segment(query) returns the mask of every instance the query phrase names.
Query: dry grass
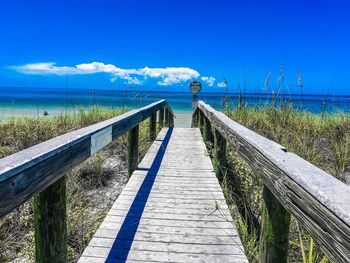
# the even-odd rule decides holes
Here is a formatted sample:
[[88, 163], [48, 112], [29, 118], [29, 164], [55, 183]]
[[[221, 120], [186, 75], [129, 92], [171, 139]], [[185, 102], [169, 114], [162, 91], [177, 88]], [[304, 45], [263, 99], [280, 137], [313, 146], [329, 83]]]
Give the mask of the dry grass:
[[247, 127], [272, 140], [286, 147], [288, 151], [293, 152], [315, 165], [333, 175], [343, 182], [350, 183], [350, 116], [342, 113], [323, 117], [306, 112], [301, 112], [291, 107], [283, 108], [273, 108], [269, 107], [258, 109], [251, 109], [244, 107], [227, 111], [227, 115], [231, 118]]
[[[103, 151], [92, 157], [69, 172], [67, 178], [68, 249], [69, 261], [76, 262], [85, 247], [100, 224], [124, 185], [126, 180], [126, 136], [122, 136]], [[80, 111], [73, 116], [42, 117], [37, 119], [27, 118], [8, 119], [0, 124], [0, 158], [4, 157], [59, 135], [120, 115], [125, 110], [110, 110], [95, 107], [90, 111]], [[31, 200], [16, 209], [0, 221], [0, 262], [18, 261], [27, 262], [34, 262], [34, 256], [33, 206]], [[148, 121], [141, 123], [140, 138], [140, 143], [143, 147], [140, 152], [140, 158], [144, 155], [149, 145], [147, 134]]]
[[[298, 110], [287, 104], [282, 107], [278, 107], [271, 105], [265, 107], [253, 108], [248, 108], [245, 103], [238, 103], [239, 107], [228, 109], [227, 107], [225, 113], [234, 120], [264, 136], [286, 147], [288, 151], [293, 152], [320, 168], [326, 171], [345, 183], [350, 184], [350, 116], [344, 113], [315, 115], [308, 112], [303, 112]], [[261, 199], [262, 182], [252, 171], [249, 167], [233, 150], [229, 150], [227, 154], [229, 173], [239, 178], [240, 186], [246, 199], [245, 203], [250, 205], [255, 216], [261, 220]], [[320, 248], [301, 227], [298, 227], [294, 217], [292, 221], [290, 233], [289, 262], [309, 262], [327, 262], [326, 258], [321, 251]], [[229, 201], [232, 205], [233, 214], [236, 219], [238, 228], [249, 258], [250, 262], [256, 262], [257, 258], [258, 248], [257, 236], [248, 236], [247, 226], [242, 215], [238, 213], [234, 203]], [[229, 192], [230, 186], [223, 185], [223, 189]]]

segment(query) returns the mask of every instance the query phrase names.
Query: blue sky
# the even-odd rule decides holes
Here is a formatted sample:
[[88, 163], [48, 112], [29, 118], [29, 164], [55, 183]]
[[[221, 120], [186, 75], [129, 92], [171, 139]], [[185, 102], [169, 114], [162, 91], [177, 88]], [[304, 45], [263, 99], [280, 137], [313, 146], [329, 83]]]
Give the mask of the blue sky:
[[130, 85], [136, 88], [158, 90], [186, 90], [191, 79], [201, 79], [205, 91], [222, 91], [223, 75], [228, 81], [230, 91], [237, 91], [239, 84], [242, 91], [246, 82], [246, 90], [252, 92], [262, 90], [266, 76], [270, 71], [269, 90], [276, 89], [280, 66], [283, 62], [284, 91], [299, 92], [297, 77], [300, 70], [305, 93], [349, 94], [350, 73], [350, 4], [345, 1], [320, 0], [316, 1], [295, 1], [211, 0], [147, 0], [109, 1], [97, 0], [72, 1], [1, 0], [0, 5], [0, 86], [65, 87], [68, 73], [69, 88], [105, 88], [119, 89]]

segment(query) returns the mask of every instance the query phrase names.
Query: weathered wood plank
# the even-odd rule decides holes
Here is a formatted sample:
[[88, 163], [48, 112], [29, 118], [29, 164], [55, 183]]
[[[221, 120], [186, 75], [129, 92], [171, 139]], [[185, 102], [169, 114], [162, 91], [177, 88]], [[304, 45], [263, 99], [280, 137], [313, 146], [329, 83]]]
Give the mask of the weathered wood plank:
[[[232, 250], [238, 250], [242, 252], [244, 251], [239, 250], [240, 246], [235, 247], [237, 239], [239, 239], [237, 235], [207, 236], [209, 235], [187, 235], [184, 233], [172, 234], [164, 233], [146, 233], [138, 232], [134, 235], [129, 231], [124, 233], [121, 240], [144, 241], [154, 242], [175, 243], [179, 243], [184, 245], [191, 244], [214, 245], [230, 245]], [[99, 228], [93, 237], [111, 238], [115, 239], [118, 234], [118, 229], [101, 229]], [[210, 251], [207, 251], [207, 254], [210, 254]], [[226, 252], [229, 253], [229, 251]], [[85, 253], [82, 254], [85, 255]]]
[[[164, 252], [187, 253], [192, 253], [207, 254], [207, 250], [212, 251], [213, 254], [221, 254], [232, 255], [239, 254], [240, 252], [237, 247], [233, 247], [233, 251], [231, 245], [227, 245], [225, 244], [221, 245], [201, 244], [187, 244], [185, 245], [181, 243], [170, 243], [155, 241], [156, 242], [144, 241], [133, 241], [133, 247], [135, 250], [146, 251], [160, 251]], [[103, 238], [93, 238], [91, 243], [94, 247], [107, 248], [105, 249], [112, 248], [115, 239]], [[124, 248], [127, 247], [127, 240], [120, 240], [120, 248]]]
[[[193, 235], [198, 236], [202, 235], [207, 236], [234, 236], [236, 235], [231, 235], [230, 230], [232, 228], [220, 229], [218, 227], [212, 228], [199, 228], [195, 226], [193, 227], [184, 227], [168, 226], [146, 225], [140, 225], [138, 228], [138, 232], [147, 233], [151, 233], [172, 234], [185, 233], [189, 235]], [[98, 227], [101, 229], [111, 230], [116, 229], [116, 223], [104, 222]]]
[[[215, 206], [215, 201], [207, 204], [202, 202], [192, 203], [186, 203], [164, 202], [147, 202], [145, 209], [150, 208], [177, 208], [180, 206], [182, 210], [188, 211], [192, 211], [196, 209], [201, 210], [208, 212], [212, 212], [214, 211], [213, 206]], [[132, 202], [134, 206], [141, 206], [141, 203], [137, 203], [130, 199], [129, 200], [124, 198], [122, 201], [117, 203], [113, 204], [112, 209], [130, 210], [129, 209]], [[223, 210], [227, 210], [227, 206], [225, 206], [224, 202], [217, 202], [217, 206], [220, 206], [220, 211]]]
[[181, 263], [188, 262], [195, 263], [199, 262], [204, 263], [208, 262], [213, 263], [220, 263], [225, 262], [229, 263], [234, 262], [246, 262], [245, 257], [239, 254], [237, 255], [227, 255], [211, 254], [189, 253], [183, 253], [155, 251], [143, 251], [135, 250], [125, 251], [125, 249], [114, 249], [110, 250], [108, 249], [95, 247], [93, 250], [87, 249], [86, 254], [91, 257], [98, 257], [105, 258], [107, 254], [110, 259], [105, 262], [116, 262], [112, 260], [123, 259], [137, 260], [148, 262], [152, 261], [165, 262], [174, 262]]
[[[184, 220], [166, 219], [154, 218], [150, 219], [150, 218], [143, 217], [139, 220], [134, 222], [136, 223], [134, 224], [139, 223], [139, 225], [160, 226], [172, 226], [185, 228], [188, 227], [196, 228], [217, 229], [227, 229], [228, 232], [232, 233], [232, 222], [222, 221], [223, 220], [217, 221], [202, 221]], [[122, 217], [107, 215], [104, 221], [105, 222], [114, 223], [118, 224], [124, 222], [124, 218]], [[116, 225], [117, 229], [118, 225]]]
[[247, 162], [256, 173], [260, 175], [264, 183], [284, 207], [297, 218], [298, 222], [315, 238], [331, 261], [340, 262], [350, 262], [350, 187], [341, 182], [329, 174], [314, 166], [293, 153], [289, 152], [282, 146], [244, 127], [202, 102], [199, 102], [199, 107], [212, 124], [228, 142], [234, 146], [234, 147]]
[[[225, 206], [224, 200], [218, 200], [198, 199], [194, 200], [182, 199], [179, 198], [175, 199], [162, 199], [151, 197], [150, 197], [146, 203], [150, 203], [150, 205], [159, 203], [160, 208], [161, 207], [174, 206], [192, 207], [190, 206], [202, 206], [200, 205], [211, 207], [215, 207], [217, 206], [223, 209], [226, 209], [226, 204]], [[135, 198], [135, 196], [125, 196], [125, 195], [120, 197], [120, 203], [124, 203], [128, 202], [132, 203], [136, 206], [143, 206], [143, 203], [138, 201], [133, 202]]]

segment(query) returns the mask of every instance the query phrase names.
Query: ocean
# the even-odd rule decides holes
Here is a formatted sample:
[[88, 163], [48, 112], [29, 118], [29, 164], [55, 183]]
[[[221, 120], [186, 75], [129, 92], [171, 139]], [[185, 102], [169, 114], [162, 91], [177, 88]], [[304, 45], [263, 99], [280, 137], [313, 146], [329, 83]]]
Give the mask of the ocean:
[[[174, 111], [181, 112], [189, 112], [193, 110], [192, 105], [193, 95], [188, 91], [184, 92], [150, 91], [120, 90], [63, 89], [51, 88], [0, 87], [0, 118], [8, 117], [33, 116], [42, 115], [45, 111], [52, 115], [71, 113], [79, 108], [87, 109], [95, 105], [108, 108], [119, 108], [126, 107], [131, 109], [141, 107], [155, 101], [162, 99], [166, 99]], [[294, 106], [313, 113], [317, 114], [323, 111], [332, 112], [342, 111], [343, 112], [349, 112], [350, 108], [350, 96], [332, 95], [334, 96], [304, 94], [303, 96], [299, 94], [293, 94], [291, 95], [281, 95], [278, 97], [293, 101]], [[229, 96], [230, 107], [237, 107], [239, 94], [235, 93], [216, 93], [202, 92], [198, 94], [198, 99], [204, 101], [217, 109], [222, 109], [224, 96]], [[271, 103], [272, 95], [265, 93], [247, 93], [241, 95], [250, 107], [267, 105]]]

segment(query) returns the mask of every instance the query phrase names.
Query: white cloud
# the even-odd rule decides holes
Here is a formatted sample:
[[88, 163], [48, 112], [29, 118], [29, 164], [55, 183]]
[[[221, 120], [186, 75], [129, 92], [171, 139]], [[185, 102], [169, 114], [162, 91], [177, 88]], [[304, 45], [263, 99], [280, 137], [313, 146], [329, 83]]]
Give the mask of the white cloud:
[[210, 76], [211, 77], [204, 76], [200, 78], [202, 79], [201, 80], [207, 83], [209, 85], [207, 86], [213, 87], [214, 85], [214, 83], [216, 79], [214, 77]]
[[65, 66], [55, 66], [55, 63], [51, 62], [43, 62], [45, 63], [25, 64], [27, 65], [17, 66], [11, 66], [10, 68], [24, 74], [31, 74], [42, 75], [51, 74], [58, 75], [75, 74], [79, 74], [79, 69], [77, 68]]
[[216, 85], [220, 88], [222, 88], [226, 87], [226, 83], [223, 81], [224, 82], [220, 82]]
[[114, 81], [118, 79], [122, 79], [129, 84], [142, 84], [142, 80], [140, 78], [146, 79], [151, 78], [160, 79], [157, 84], [166, 86], [175, 84], [195, 78], [197, 78], [201, 75], [196, 70], [186, 67], [177, 67], [151, 68], [147, 67], [136, 69], [125, 69], [119, 68], [112, 64], [105, 64], [101, 62], [96, 62], [81, 64], [79, 64], [73, 67], [69, 66], [56, 66], [56, 64], [52, 62], [28, 64], [18, 66], [11, 66], [10, 68], [24, 74], [28, 74], [45, 75], [49, 74], [58, 75], [67, 75], [65, 74], [74, 75], [84, 74], [107, 73], [111, 74], [111, 81]]

